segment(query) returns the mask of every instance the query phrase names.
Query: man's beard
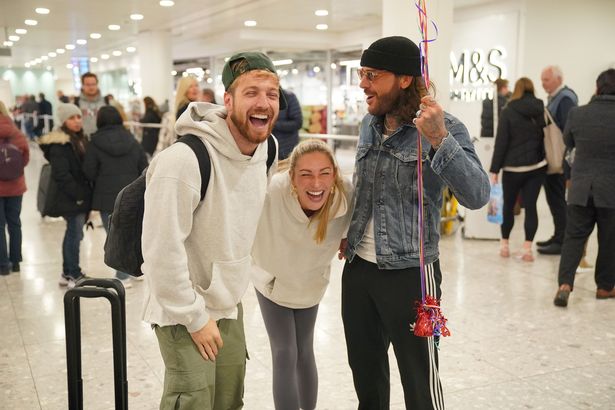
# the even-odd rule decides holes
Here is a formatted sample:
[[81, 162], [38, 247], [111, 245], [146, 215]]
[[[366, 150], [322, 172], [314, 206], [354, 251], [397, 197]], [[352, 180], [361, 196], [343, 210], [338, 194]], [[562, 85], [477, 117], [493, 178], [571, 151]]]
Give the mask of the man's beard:
[[391, 91], [384, 95], [379, 95], [379, 106], [377, 112], [371, 114], [377, 116], [382, 116], [388, 114], [393, 114], [398, 111], [399, 111], [402, 100], [402, 92], [404, 91], [398, 88], [393, 88]]
[[245, 139], [251, 143], [258, 144], [266, 140], [272, 132], [273, 125], [275, 121], [271, 120], [268, 126], [267, 133], [262, 136], [256, 136], [251, 135], [250, 130], [250, 115], [257, 114], [263, 114], [268, 116], [268, 118], [273, 119], [273, 114], [272, 110], [265, 110], [246, 114], [243, 121], [236, 112], [233, 112], [230, 117], [233, 123], [240, 133]]

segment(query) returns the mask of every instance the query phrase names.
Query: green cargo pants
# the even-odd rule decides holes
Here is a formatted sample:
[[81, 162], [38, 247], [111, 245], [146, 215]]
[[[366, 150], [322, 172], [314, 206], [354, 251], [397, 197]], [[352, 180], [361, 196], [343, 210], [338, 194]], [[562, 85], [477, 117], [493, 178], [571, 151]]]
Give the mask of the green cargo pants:
[[219, 351], [215, 362], [207, 361], [202, 357], [184, 325], [166, 326], [162, 327], [154, 326], [165, 368], [164, 390], [159, 410], [234, 410], [243, 408], [244, 380], [247, 354], [243, 324], [243, 314], [242, 305], [238, 304], [238, 320], [222, 319], [217, 322], [224, 345]]

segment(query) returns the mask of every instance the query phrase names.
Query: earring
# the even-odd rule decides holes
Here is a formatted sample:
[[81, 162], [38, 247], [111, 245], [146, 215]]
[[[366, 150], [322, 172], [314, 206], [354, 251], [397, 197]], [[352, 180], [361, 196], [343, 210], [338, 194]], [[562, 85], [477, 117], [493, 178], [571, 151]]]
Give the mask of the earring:
[[296, 196], [297, 196], [297, 195], [296, 187], [295, 186], [291, 184], [291, 195]]
[[335, 194], [335, 186], [336, 185], [332, 186], [331, 191], [330, 189], [330, 194], [333, 195]]

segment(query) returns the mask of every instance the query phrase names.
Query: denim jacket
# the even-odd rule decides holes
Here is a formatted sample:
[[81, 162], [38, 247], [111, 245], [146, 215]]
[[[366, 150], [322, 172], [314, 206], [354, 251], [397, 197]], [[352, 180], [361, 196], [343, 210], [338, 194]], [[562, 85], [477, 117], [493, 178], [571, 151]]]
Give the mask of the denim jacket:
[[[404, 124], [384, 141], [382, 136], [383, 118], [368, 114], [362, 121], [356, 157], [355, 172], [355, 198], [354, 210], [347, 237], [348, 241], [346, 256], [350, 263], [355, 256], [357, 246], [362, 239], [368, 222], [373, 215], [377, 265], [381, 269], [400, 269], [419, 266], [419, 244], [417, 179], [417, 130], [414, 125]], [[457, 118], [445, 112], [445, 125], [449, 133], [437, 151], [433, 151], [427, 139], [423, 137], [421, 158], [423, 162], [425, 263], [431, 263], [438, 259], [440, 215], [444, 186], [450, 188], [461, 205], [470, 209], [479, 209], [488, 202], [490, 191], [489, 179], [476, 154], [467, 129]]]

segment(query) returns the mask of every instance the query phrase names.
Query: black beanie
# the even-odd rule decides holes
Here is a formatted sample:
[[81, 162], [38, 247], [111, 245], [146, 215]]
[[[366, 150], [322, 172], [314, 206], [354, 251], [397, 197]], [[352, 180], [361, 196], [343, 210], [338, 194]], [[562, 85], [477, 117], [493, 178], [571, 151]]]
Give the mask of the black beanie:
[[371, 44], [363, 53], [361, 58], [360, 65], [364, 67], [368, 67], [376, 69], [386, 70], [400, 75], [421, 76], [420, 52], [418, 46], [406, 37], [398, 36], [392, 36], [380, 39]]

